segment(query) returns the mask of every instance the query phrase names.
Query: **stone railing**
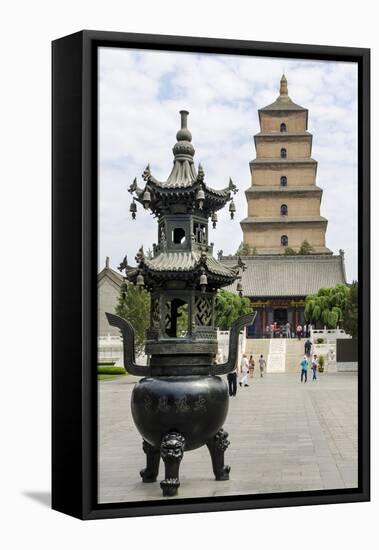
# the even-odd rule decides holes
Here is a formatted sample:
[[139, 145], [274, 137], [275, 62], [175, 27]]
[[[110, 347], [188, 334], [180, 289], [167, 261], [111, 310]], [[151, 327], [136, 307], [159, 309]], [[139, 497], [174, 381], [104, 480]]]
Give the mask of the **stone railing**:
[[342, 329], [337, 328], [335, 329], [327, 329], [326, 327], [323, 329], [311, 329], [310, 340], [311, 338], [312, 343], [316, 342], [319, 338], [324, 340], [323, 344], [335, 344], [336, 339], [352, 338]]
[[[217, 329], [218, 351], [216, 358], [217, 363], [222, 363], [226, 361], [228, 357], [229, 345], [229, 341], [230, 331], [224, 331]], [[246, 345], [246, 331], [242, 330], [239, 337], [238, 360], [237, 364], [239, 365], [241, 360], [242, 355], [245, 351]]]

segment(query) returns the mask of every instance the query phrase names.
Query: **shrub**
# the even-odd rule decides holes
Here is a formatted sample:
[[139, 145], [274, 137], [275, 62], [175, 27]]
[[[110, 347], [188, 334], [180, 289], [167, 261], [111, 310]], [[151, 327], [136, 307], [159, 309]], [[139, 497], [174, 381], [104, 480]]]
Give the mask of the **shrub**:
[[104, 365], [106, 364], [102, 364], [97, 366], [97, 372], [98, 374], [117, 375], [125, 375], [126, 373], [125, 369], [123, 367], [109, 366]]

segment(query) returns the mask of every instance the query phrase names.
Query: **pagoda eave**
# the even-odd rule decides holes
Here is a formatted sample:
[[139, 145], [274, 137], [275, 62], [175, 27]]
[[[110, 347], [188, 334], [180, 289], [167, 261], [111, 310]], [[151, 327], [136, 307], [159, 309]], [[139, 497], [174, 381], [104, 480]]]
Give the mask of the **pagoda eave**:
[[322, 224], [320, 225], [327, 226], [328, 220], [322, 216], [308, 217], [301, 217], [297, 218], [284, 216], [280, 218], [261, 218], [249, 217], [245, 218], [240, 222], [241, 226], [245, 226], [278, 225], [282, 226], [286, 225], [318, 224]]
[[323, 189], [317, 186], [309, 186], [295, 187], [285, 186], [281, 187], [277, 186], [261, 186], [255, 185], [245, 190], [245, 194], [247, 198], [251, 195], [253, 196], [272, 195], [293, 195], [310, 197], [313, 196], [321, 197], [323, 193]]

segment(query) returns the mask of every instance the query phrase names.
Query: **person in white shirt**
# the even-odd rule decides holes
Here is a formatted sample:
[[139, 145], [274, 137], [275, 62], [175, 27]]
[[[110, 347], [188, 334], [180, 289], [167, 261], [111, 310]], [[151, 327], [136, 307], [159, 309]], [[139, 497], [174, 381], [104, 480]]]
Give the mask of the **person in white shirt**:
[[242, 377], [239, 383], [240, 387], [243, 385], [246, 387], [250, 386], [248, 384], [249, 365], [246, 354], [243, 354], [240, 365], [240, 369], [241, 371]]

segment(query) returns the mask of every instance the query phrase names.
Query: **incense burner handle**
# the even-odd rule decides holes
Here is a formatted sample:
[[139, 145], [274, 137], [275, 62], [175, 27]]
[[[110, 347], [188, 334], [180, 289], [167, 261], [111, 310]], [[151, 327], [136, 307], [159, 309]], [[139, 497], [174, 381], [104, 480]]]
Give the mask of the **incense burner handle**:
[[230, 332], [228, 360], [224, 363], [212, 366], [211, 373], [215, 375], [220, 375], [227, 374], [235, 369], [237, 359], [238, 355], [238, 347], [239, 333], [242, 328], [253, 323], [256, 317], [257, 312], [252, 312], [254, 313], [244, 315], [240, 317], [232, 324]]
[[123, 346], [124, 366], [128, 373], [138, 376], [150, 376], [150, 368], [146, 366], [137, 365], [135, 361], [135, 336], [134, 329], [130, 322], [112, 313], [106, 313], [106, 316], [110, 325], [119, 328], [123, 338]]

